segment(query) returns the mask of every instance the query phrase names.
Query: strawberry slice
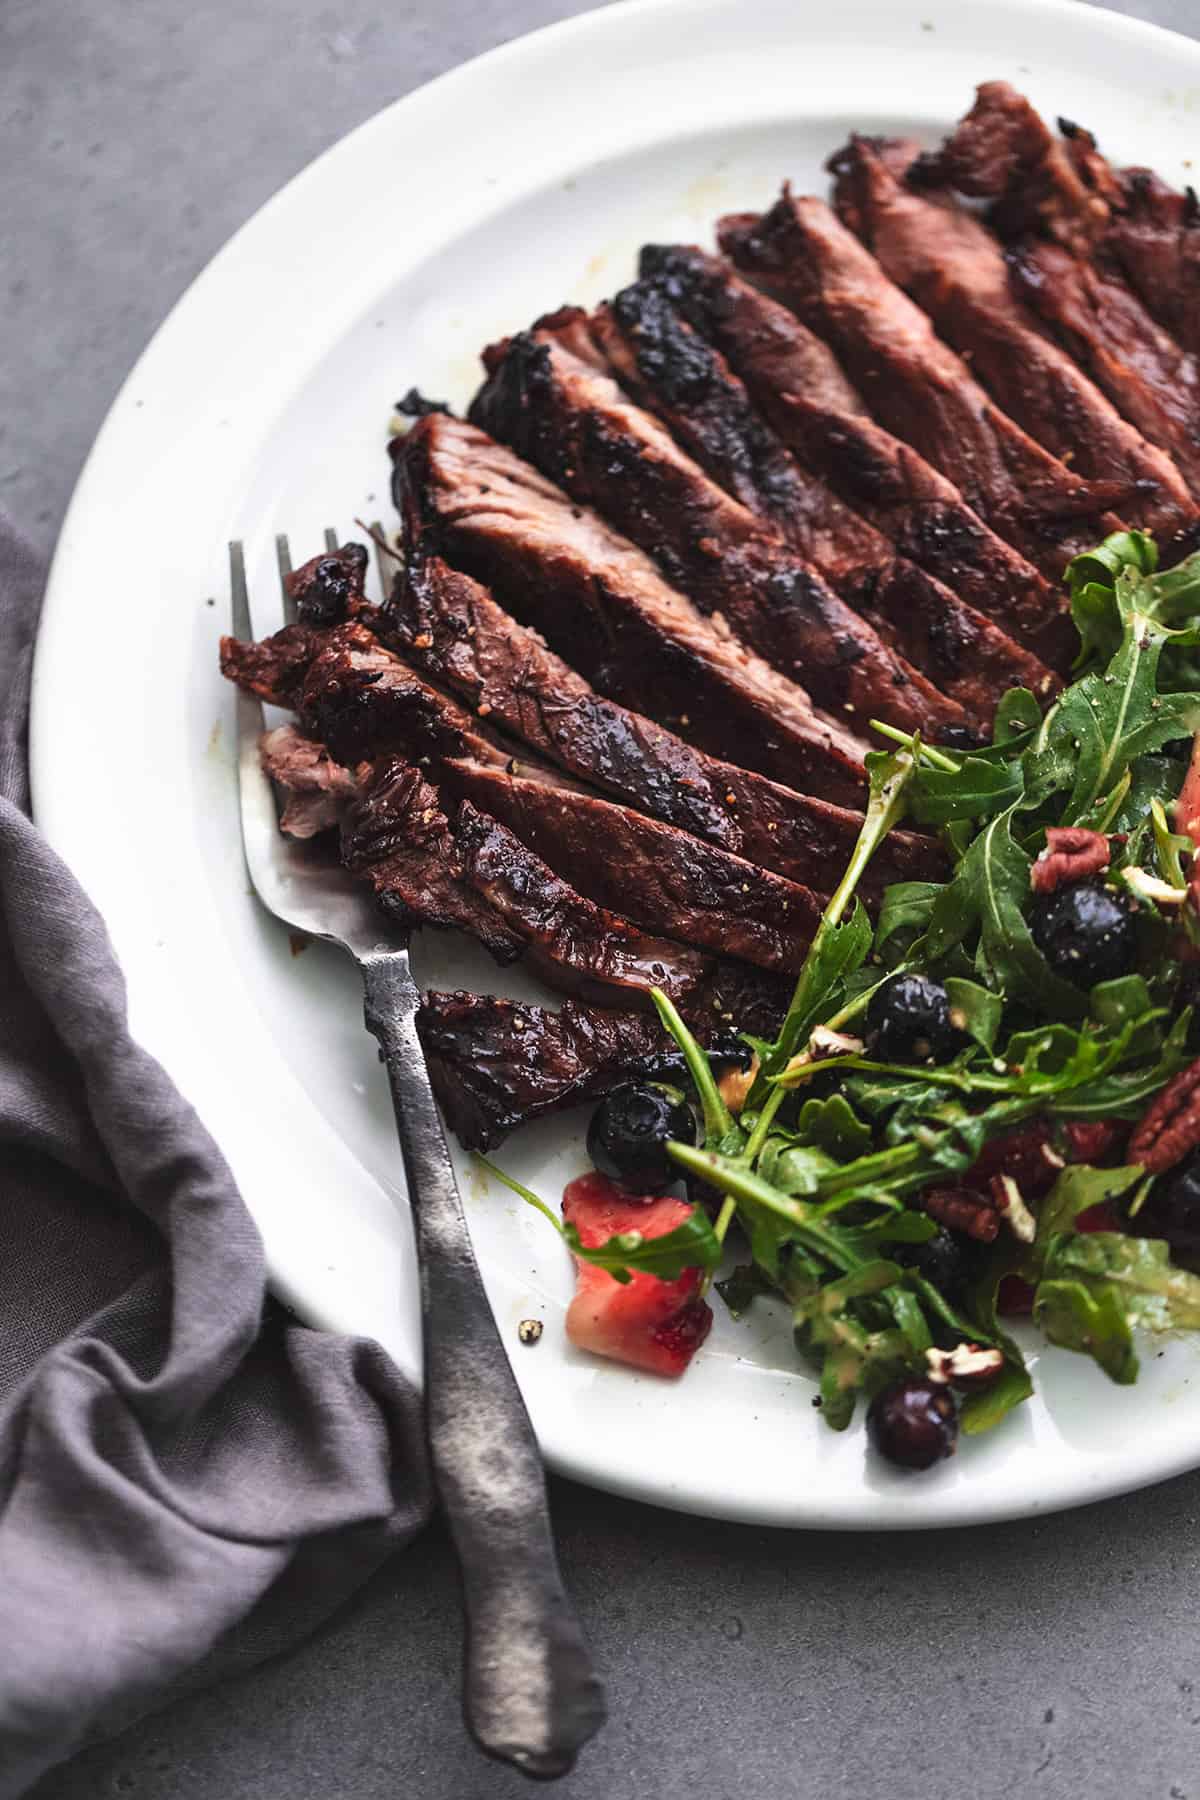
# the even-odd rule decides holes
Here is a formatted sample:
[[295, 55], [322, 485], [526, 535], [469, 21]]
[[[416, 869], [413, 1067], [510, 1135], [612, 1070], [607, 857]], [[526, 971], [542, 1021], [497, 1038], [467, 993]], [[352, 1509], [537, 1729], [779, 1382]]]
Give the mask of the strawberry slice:
[[[681, 1376], [711, 1328], [713, 1313], [699, 1293], [703, 1271], [688, 1268], [673, 1282], [636, 1270], [627, 1284], [619, 1283], [609, 1272], [577, 1259], [577, 1290], [566, 1317], [567, 1338], [578, 1347], [665, 1376]], [[643, 1199], [625, 1193], [600, 1174], [594, 1173], [573, 1180], [565, 1190], [562, 1206], [563, 1218], [574, 1224], [585, 1247], [594, 1248], [616, 1234], [636, 1230], [646, 1237], [662, 1236], [676, 1228], [693, 1210], [687, 1202], [666, 1195]]]

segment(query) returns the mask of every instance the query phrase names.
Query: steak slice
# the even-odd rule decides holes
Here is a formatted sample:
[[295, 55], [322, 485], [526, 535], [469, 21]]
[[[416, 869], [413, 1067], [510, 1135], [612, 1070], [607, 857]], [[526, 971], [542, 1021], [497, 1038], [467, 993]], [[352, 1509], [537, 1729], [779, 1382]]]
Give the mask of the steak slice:
[[639, 263], [643, 274], [661, 283], [686, 319], [726, 357], [761, 414], [801, 464], [826, 481], [839, 496], [894, 544], [898, 552], [938, 579], [1054, 669], [1068, 668], [1079, 644], [1064, 595], [974, 512], [951, 482], [913, 448], [874, 422], [829, 349], [793, 312], [740, 277], [725, 261], [692, 246], [644, 246]]
[[886, 645], [868, 623], [832, 591], [817, 571], [707, 476], [656, 421], [625, 398], [588, 334], [586, 314], [566, 309], [484, 354], [489, 375], [469, 409], [472, 422], [509, 444], [579, 502], [591, 505], [657, 561], [669, 579], [709, 615], [720, 613], [746, 645], [805, 687], [819, 705], [937, 735], [939, 726], [963, 723], [963, 711]]
[[1090, 134], [1062, 120], [1066, 138], [1056, 138], [1031, 103], [1006, 81], [989, 81], [977, 86], [975, 103], [938, 151], [921, 156], [913, 175], [923, 185], [944, 185], [964, 194], [993, 201], [990, 218], [1003, 237], [1018, 238], [1033, 233], [1047, 237], [1084, 258], [1102, 243], [1109, 222], [1111, 205], [1122, 201], [1121, 185], [1095, 150]]
[[460, 929], [479, 940], [503, 963], [519, 957], [555, 989], [603, 1005], [649, 1006], [649, 989], [660, 986], [686, 1013], [709, 1017], [715, 960], [698, 951], [645, 933], [575, 891], [500, 823], [465, 803], [452, 823], [446, 816], [439, 791], [412, 765], [391, 757], [377, 765], [357, 806], [346, 816], [342, 839], [343, 860], [354, 875], [369, 882], [387, 914], [402, 924]]
[[1126, 485], [1092, 483], [1076, 476], [999, 409], [953, 351], [936, 336], [928, 318], [884, 273], [876, 261], [821, 200], [795, 197], [787, 187], [767, 215], [727, 217], [718, 227], [723, 250], [830, 343], [881, 423], [911, 444], [959, 488], [970, 506], [1054, 580], [1071, 557], [1089, 548], [1120, 522], [1104, 509], [1128, 496]]
[[1196, 513], [1187, 486], [1170, 457], [1143, 438], [1057, 344], [1051, 341], [1013, 291], [1003, 249], [981, 221], [948, 196], [915, 191], [902, 180], [917, 155], [916, 145], [898, 140], [870, 140], [856, 136], [829, 161], [836, 178], [836, 203], [840, 216], [873, 253], [887, 274], [925, 310], [942, 336], [970, 360], [972, 370], [1013, 419], [1057, 457], [1069, 456], [1086, 477], [1130, 486], [1121, 510], [1129, 521], [1166, 538], [1192, 522]]
[[559, 790], [468, 758], [442, 758], [436, 771], [443, 790], [500, 820], [568, 882], [599, 905], [617, 911], [648, 931], [659, 932], [766, 968], [798, 972], [822, 911], [821, 901], [809, 888], [793, 883], [663, 823], [596, 796]]
[[339, 824], [346, 805], [359, 792], [355, 773], [333, 759], [325, 746], [288, 723], [265, 733], [260, 741], [260, 760], [267, 775], [286, 793], [286, 803], [279, 819], [280, 831], [303, 841]]
[[1123, 185], [1099, 155], [1089, 132], [1063, 121], [1068, 137], [1057, 137], [1026, 98], [1004, 81], [982, 84], [973, 107], [939, 152], [919, 159], [913, 171], [921, 186], [943, 185], [994, 201], [989, 220], [1011, 247], [1009, 263], [1014, 292], [1080, 364], [1128, 420], [1174, 459], [1194, 499], [1200, 494], [1200, 369], [1195, 354], [1176, 341], [1136, 294], [1106, 243], [1110, 221], [1125, 212]]
[[[462, 992], [425, 994], [416, 1022], [434, 1090], [447, 1124], [467, 1150], [489, 1150], [517, 1127], [543, 1116], [594, 1100], [633, 1080], [678, 1077], [684, 1069], [677, 1047], [652, 1014], [591, 1008], [568, 1001], [557, 1011], [543, 1006]], [[717, 1025], [700, 1034], [712, 1053], [734, 1061], [741, 1047]]]
[[523, 952], [524, 941], [503, 919], [489, 900], [473, 891], [464, 878], [462, 860], [437, 791], [414, 766], [393, 758], [381, 762], [342, 824], [342, 858], [349, 871], [370, 884], [385, 912], [403, 928], [422, 925], [438, 929], [460, 929], [480, 941], [501, 964], [514, 961]]
[[643, 405], [657, 413], [689, 453], [745, 507], [779, 532], [896, 650], [963, 708], [968, 727], [986, 737], [1000, 693], [1020, 685], [1044, 696], [1058, 686], [1049, 668], [920, 567], [897, 555], [894, 546], [792, 455], [754, 409], [746, 390], [721, 355], [681, 318], [663, 285], [644, 279], [626, 288], [593, 316], [593, 330], [621, 384]]
[[1080, 259], [1058, 245], [1028, 238], [1009, 249], [1008, 264], [1013, 291], [1054, 335], [1130, 423], [1171, 458], [1186, 483], [1193, 503], [1200, 499], [1200, 360], [1180, 346], [1150, 315], [1124, 278], [1093, 261]]
[[[513, 620], [482, 585], [425, 549], [414, 521], [409, 530], [405, 573], [396, 580], [387, 621], [409, 660], [430, 680], [453, 691], [489, 721], [556, 765], [622, 802], [807, 886], [822, 886], [848, 860], [862, 822], [862, 814], [804, 795], [732, 763], [710, 757], [658, 724], [603, 697], [549, 649], [537, 633]], [[877, 896], [890, 881], [944, 878], [944, 854], [931, 838], [894, 830], [879, 848], [861, 885], [865, 897]]]
[[1005, 239], [1042, 236], [1083, 258], [1094, 257], [1109, 275], [1118, 269], [1147, 311], [1191, 355], [1200, 357], [1200, 208], [1194, 188], [1177, 191], [1151, 170], [1138, 167], [1114, 169], [1100, 152], [1093, 134], [1075, 122], [1059, 119], [1060, 136], [1055, 136], [1028, 100], [1006, 82], [996, 81], [980, 85], [974, 105], [938, 152], [923, 161], [925, 177], [993, 202], [990, 219]]
[[433, 414], [392, 445], [396, 505], [402, 516], [428, 545], [496, 590], [509, 611], [540, 632], [550, 646], [606, 696], [677, 730], [685, 739], [721, 757], [735, 745], [738, 762], [787, 785], [851, 807], [866, 791], [860, 759], [868, 746], [841, 722], [816, 710], [807, 693], [744, 648], [715, 620], [706, 620], [685, 596], [667, 584], [647, 556], [481, 431], [459, 420]]
[[312, 662], [325, 644], [327, 632], [322, 628], [295, 622], [262, 641], [248, 643], [225, 635], [220, 640], [220, 668], [223, 675], [241, 688], [269, 704], [292, 708]]

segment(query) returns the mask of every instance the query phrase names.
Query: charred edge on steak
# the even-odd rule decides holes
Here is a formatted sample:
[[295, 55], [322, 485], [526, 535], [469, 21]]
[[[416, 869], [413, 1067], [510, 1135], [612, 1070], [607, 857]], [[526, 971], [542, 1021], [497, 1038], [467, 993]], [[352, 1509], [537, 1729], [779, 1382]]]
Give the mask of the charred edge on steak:
[[464, 757], [440, 759], [437, 778], [447, 794], [470, 801], [502, 822], [576, 888], [599, 905], [618, 911], [646, 930], [658, 932], [771, 969], [798, 971], [820, 916], [822, 902], [813, 892], [681, 831], [597, 796], [560, 790]]
[[1057, 457], [1068, 456], [1085, 477], [1129, 486], [1121, 507], [1128, 521], [1160, 535], [1170, 535], [1196, 517], [1188, 489], [1172, 459], [1141, 436], [1061, 347], [1050, 339], [1013, 291], [1002, 247], [981, 221], [949, 195], [912, 191], [903, 178], [917, 151], [911, 142], [854, 137], [830, 159], [839, 215], [872, 252], [885, 272], [929, 315], [940, 335], [970, 360], [972, 371], [1014, 421]]
[[[811, 886], [827, 881], [829, 865], [847, 860], [861, 824], [861, 814], [806, 796], [735, 765], [709, 757], [663, 727], [602, 697], [548, 648], [539, 635], [506, 614], [488, 590], [429, 550], [414, 519], [409, 525], [406, 572], [393, 593], [387, 620], [410, 661], [432, 680], [452, 689], [487, 719], [567, 771], [624, 802], [789, 878]], [[876, 897], [891, 880], [943, 878], [944, 858], [932, 840], [894, 831], [880, 848], [863, 881], [864, 898]]]
[[964, 709], [967, 724], [982, 738], [988, 734], [998, 693], [1021, 685], [1045, 697], [1057, 686], [1051, 670], [934, 578], [896, 553], [888, 539], [841, 501], [826, 484], [797, 461], [755, 411], [746, 389], [720, 354], [691, 328], [674, 308], [665, 287], [644, 279], [626, 288], [594, 316], [593, 329], [619, 379], [638, 400], [655, 411], [683, 445], [740, 503], [774, 527], [891, 645]]
[[788, 448], [894, 544], [897, 550], [999, 625], [1051, 668], [1069, 668], [1078, 644], [1065, 596], [1010, 544], [989, 527], [945, 476], [908, 444], [874, 423], [828, 347], [790, 310], [736, 274], [726, 262], [692, 246], [647, 245], [640, 254], [640, 273], [662, 285], [681, 314], [728, 359], [761, 413]]
[[861, 759], [868, 746], [842, 723], [814, 709], [806, 693], [734, 641], [718, 620], [705, 620], [686, 597], [667, 585], [649, 558], [482, 431], [459, 421], [430, 417], [392, 446], [396, 507], [422, 540], [496, 591], [506, 609], [538, 632], [573, 668], [585, 670], [599, 692], [678, 731], [685, 739], [720, 757], [733, 745], [749, 768], [801, 791], [814, 791], [839, 804], [858, 805], [865, 790]]
[[708, 614], [720, 614], [747, 645], [806, 688], [818, 705], [935, 734], [940, 726], [963, 723], [962, 709], [880, 640], [871, 626], [833, 592], [816, 570], [703, 473], [653, 418], [624, 398], [587, 330], [586, 316], [573, 308], [510, 340], [469, 409], [472, 421], [513, 446], [581, 503], [589, 504], [656, 559], [663, 572]]
[[794, 196], [788, 187], [767, 214], [728, 216], [718, 227], [723, 250], [831, 344], [882, 424], [910, 443], [961, 490], [968, 503], [1050, 577], [1057, 580], [1070, 557], [1083, 552], [1120, 523], [1106, 509], [1128, 495], [1127, 485], [1087, 482], [1075, 476], [994, 405], [955, 352], [937, 338], [927, 317], [884, 273], [875, 260], [822, 201]]
[[994, 199], [988, 220], [1009, 246], [1009, 270], [1013, 291], [1136, 428], [1175, 460], [1194, 500], [1200, 491], [1200, 374], [1195, 357], [1156, 321], [1104, 244], [1108, 225], [1125, 208], [1121, 184], [1098, 153], [1092, 135], [1070, 121], [1059, 121], [1064, 138], [1058, 138], [1025, 97], [1004, 81], [982, 84], [971, 110], [933, 158], [918, 159], [924, 178], [970, 194]]

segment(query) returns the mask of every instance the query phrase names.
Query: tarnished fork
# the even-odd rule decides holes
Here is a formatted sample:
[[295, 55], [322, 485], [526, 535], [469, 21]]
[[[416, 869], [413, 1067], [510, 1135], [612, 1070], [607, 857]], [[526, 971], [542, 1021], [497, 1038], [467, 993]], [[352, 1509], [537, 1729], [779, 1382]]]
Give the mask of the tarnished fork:
[[[481, 1749], [537, 1778], [562, 1775], [605, 1718], [603, 1693], [558, 1568], [537, 1441], [484, 1292], [416, 1028], [418, 994], [410, 969], [407, 940], [399, 943], [372, 903], [322, 846], [291, 841], [278, 831], [275, 799], [257, 752], [264, 725], [261, 703], [238, 689], [238, 759], [242, 831], [249, 876], [261, 902], [289, 927], [335, 943], [355, 959], [363, 977], [365, 1020], [387, 1067], [418, 1248], [423, 1318], [426, 1422], [435, 1483], [461, 1565], [465, 1616], [464, 1717]], [[233, 633], [245, 642], [253, 639], [242, 544], [230, 544]], [[291, 569], [287, 538], [276, 539], [281, 582]], [[294, 606], [284, 586], [285, 616], [294, 619]], [[337, 549], [336, 533], [326, 531], [326, 546]]]

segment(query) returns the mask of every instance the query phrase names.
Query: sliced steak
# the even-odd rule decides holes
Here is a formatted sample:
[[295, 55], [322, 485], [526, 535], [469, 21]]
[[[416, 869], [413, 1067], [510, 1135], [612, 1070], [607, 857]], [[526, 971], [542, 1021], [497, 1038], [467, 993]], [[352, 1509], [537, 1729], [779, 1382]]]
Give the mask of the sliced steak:
[[1091, 165], [1078, 153], [1095, 147], [1089, 135], [1072, 124], [1068, 141], [1054, 136], [1030, 102], [1006, 81], [989, 81], [977, 87], [975, 104], [938, 151], [920, 157], [913, 176], [921, 185], [946, 186], [966, 195], [992, 200], [991, 219], [1004, 237], [1044, 235], [1078, 255], [1086, 256], [1103, 241], [1112, 200], [1120, 201], [1120, 187], [1099, 158]]
[[[601, 1010], [568, 1002], [559, 1009], [462, 992], [426, 994], [416, 1020], [434, 1090], [449, 1127], [467, 1150], [488, 1150], [524, 1123], [584, 1102], [595, 1101], [630, 1080], [678, 1077], [684, 1068], [676, 1046], [653, 1015], [620, 1010]], [[711, 1052], [734, 1060], [739, 1050], [730, 1033], [717, 1023], [705, 1037]]]
[[690, 1013], [689, 1000], [713, 972], [713, 957], [637, 930], [627, 920], [583, 897], [500, 823], [464, 801], [454, 822], [454, 836], [467, 885], [486, 902], [526, 945], [525, 960], [556, 988], [602, 1005], [618, 1004], [613, 989], [630, 990], [624, 1004], [649, 1004], [649, 989], [659, 987]]
[[[861, 827], [861, 814], [803, 795], [733, 763], [710, 757], [658, 724], [602, 696], [548, 648], [539, 635], [506, 614], [486, 588], [422, 546], [416, 523], [410, 529], [406, 571], [396, 582], [387, 621], [410, 661], [433, 682], [452, 690], [483, 717], [559, 767], [625, 803], [791, 879], [816, 888], [828, 883], [830, 868], [844, 866]], [[944, 855], [932, 839], [894, 830], [879, 849], [863, 881], [864, 897], [876, 895], [892, 880], [944, 878]]]
[[738, 761], [784, 784], [848, 806], [861, 800], [865, 786], [860, 762], [867, 745], [840, 721], [815, 709], [807, 693], [736, 642], [718, 620], [706, 620], [685, 596], [667, 584], [647, 556], [481, 431], [459, 420], [430, 415], [393, 446], [395, 498], [400, 515], [437, 551], [496, 590], [505, 605], [606, 696], [677, 730], [682, 737], [721, 757], [735, 747]]
[[1126, 168], [1119, 172], [1123, 206], [1113, 211], [1104, 240], [1105, 252], [1115, 259], [1153, 317], [1189, 352], [1200, 357], [1200, 203], [1192, 186], [1180, 193], [1146, 168]]
[[839, 215], [873, 253], [885, 272], [928, 313], [941, 336], [968, 358], [973, 372], [1011, 417], [1058, 458], [1067, 457], [1087, 478], [1130, 486], [1121, 511], [1129, 521], [1166, 538], [1192, 522], [1196, 511], [1185, 481], [1169, 456], [1146, 440], [1046, 333], [1013, 291], [1003, 249], [979, 219], [946, 194], [915, 191], [903, 179], [918, 154], [912, 142], [855, 137], [831, 159]]
[[1114, 169], [1100, 152], [1095, 137], [1081, 125], [1061, 118], [1057, 137], [1026, 98], [1004, 81], [980, 85], [974, 106], [937, 153], [923, 161], [923, 176], [966, 194], [993, 200], [990, 218], [1003, 237], [1016, 240], [1031, 234], [1047, 238], [1082, 258], [1094, 257], [1109, 275], [1118, 268], [1151, 317], [1163, 326], [1183, 350], [1200, 358], [1200, 204], [1192, 187], [1179, 192], [1147, 168]]
[[687, 451], [747, 509], [769, 524], [906, 659], [963, 708], [967, 724], [982, 737], [988, 734], [998, 696], [1009, 687], [1024, 686], [1045, 697], [1058, 686], [1049, 668], [917, 565], [897, 555], [893, 544], [796, 459], [754, 409], [746, 389], [720, 354], [674, 308], [665, 286], [645, 279], [626, 288], [593, 316], [593, 330], [619, 380], [638, 402], [657, 413]]
[[660, 986], [688, 1014], [709, 1015], [716, 959], [671, 941], [646, 934], [572, 889], [504, 826], [465, 803], [452, 822], [445, 814], [440, 793], [417, 768], [393, 758], [378, 764], [358, 806], [346, 817], [342, 841], [343, 860], [354, 875], [369, 882], [385, 911], [402, 924], [462, 929], [507, 963], [518, 956], [556, 990], [602, 1005], [649, 1006], [649, 989]]
[[1057, 137], [1024, 96], [1003, 81], [980, 86], [975, 104], [939, 153], [918, 159], [912, 174], [922, 188], [943, 186], [994, 199], [989, 221], [1010, 246], [1009, 264], [1013, 290], [1133, 425], [1175, 461], [1194, 499], [1200, 494], [1200, 364], [1150, 313], [1105, 245], [1109, 221], [1125, 211], [1121, 183], [1098, 155], [1089, 132], [1064, 122], [1069, 138]]
[[930, 573], [1054, 669], [1068, 668], [1079, 644], [1064, 595], [977, 514], [950, 481], [912, 447], [874, 422], [829, 349], [793, 312], [737, 275], [724, 260], [688, 246], [645, 246], [639, 263], [643, 274], [661, 283], [688, 321], [726, 357], [758, 409], [793, 455], [890, 540], [900, 554]]
[[247, 643], [230, 636], [223, 636], [220, 643], [220, 668], [223, 675], [244, 690], [270, 704], [292, 708], [310, 665], [325, 643], [327, 633], [321, 628], [295, 622], [262, 641]]
[[564, 878], [599, 905], [618, 911], [642, 927], [770, 969], [798, 971], [821, 914], [821, 902], [813, 892], [663, 823], [602, 798], [559, 790], [466, 758], [443, 758], [436, 767], [443, 792], [468, 801], [502, 822]]
[[576, 353], [588, 323], [578, 309], [567, 309], [484, 355], [490, 374], [469, 409], [472, 421], [512, 447], [578, 501], [590, 505], [657, 560], [667, 577], [708, 614], [721, 614], [744, 643], [805, 688], [819, 705], [868, 719], [874, 716], [936, 737], [939, 726], [963, 723], [963, 711], [886, 645], [868, 623], [836, 595], [817, 572], [686, 456], [657, 421], [630, 403], [606, 369], [599, 348], [585, 344], [589, 357]]
[[350, 872], [371, 885], [382, 907], [401, 927], [428, 926], [437, 929], [461, 929], [480, 942], [502, 963], [515, 961], [524, 948], [523, 938], [506, 923], [489, 900], [473, 891], [465, 880], [461, 857], [438, 793], [417, 768], [396, 758], [380, 763], [357, 805], [345, 816], [342, 832], [342, 858]]
[[280, 831], [298, 839], [308, 839], [338, 825], [347, 804], [358, 794], [356, 774], [332, 758], [326, 747], [289, 723], [264, 733], [259, 746], [261, 763], [268, 776], [286, 793], [286, 803], [279, 819]]
[[1186, 483], [1194, 505], [1200, 498], [1200, 360], [1185, 350], [1150, 315], [1124, 278], [1053, 243], [1027, 239], [1010, 248], [1008, 262], [1013, 290], [1100, 387], [1127, 420], [1170, 457]]
[[877, 262], [820, 199], [795, 197], [786, 187], [779, 201], [764, 216], [740, 215], [720, 222], [721, 244], [731, 258], [828, 340], [881, 423], [907, 441], [957, 485], [970, 506], [1052, 578], [1058, 578], [1070, 557], [1087, 549], [1120, 523], [1106, 508], [1129, 495], [1126, 485], [1085, 482], [1049, 453], [995, 405], [958, 356], [936, 336], [927, 316], [886, 276]]

